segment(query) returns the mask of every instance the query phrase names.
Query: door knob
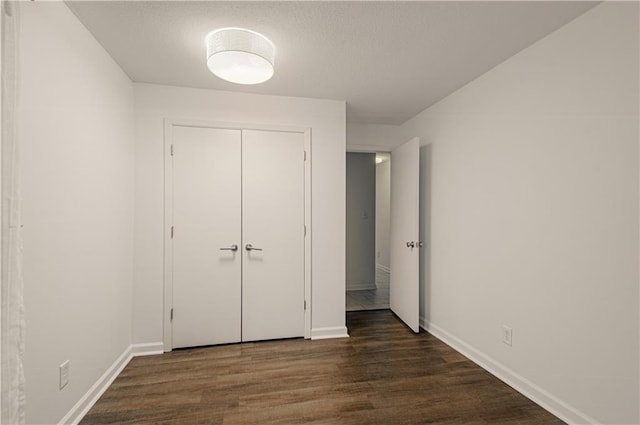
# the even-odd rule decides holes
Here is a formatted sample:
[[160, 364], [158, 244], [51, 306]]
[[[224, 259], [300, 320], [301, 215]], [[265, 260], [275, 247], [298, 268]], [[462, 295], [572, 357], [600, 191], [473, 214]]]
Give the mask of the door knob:
[[220, 250], [225, 250], [234, 251], [234, 252], [238, 250], [238, 245], [234, 244], [233, 244], [229, 247], [220, 248]]
[[258, 251], [262, 251], [262, 249], [260, 248], [253, 247], [253, 245], [251, 244], [246, 244], [245, 249], [248, 251], [254, 251], [252, 250]]
[[415, 246], [415, 242], [413, 241], [409, 241], [411, 242], [407, 242], [406, 245], [407, 247], [414, 248]]

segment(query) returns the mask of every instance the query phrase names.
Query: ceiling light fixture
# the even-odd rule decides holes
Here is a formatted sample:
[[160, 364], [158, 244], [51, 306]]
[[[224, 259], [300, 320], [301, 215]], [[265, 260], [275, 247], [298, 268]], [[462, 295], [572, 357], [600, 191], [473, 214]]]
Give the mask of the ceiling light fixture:
[[240, 28], [221, 28], [210, 33], [206, 36], [207, 56], [207, 66], [212, 73], [222, 79], [236, 84], [257, 84], [267, 81], [274, 75], [275, 46], [268, 38], [256, 32]]

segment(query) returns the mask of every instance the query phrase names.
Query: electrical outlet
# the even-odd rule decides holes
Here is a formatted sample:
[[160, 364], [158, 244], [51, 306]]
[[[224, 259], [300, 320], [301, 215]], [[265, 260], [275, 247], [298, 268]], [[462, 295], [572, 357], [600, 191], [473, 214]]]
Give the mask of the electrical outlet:
[[512, 328], [509, 327], [503, 324], [502, 329], [502, 342], [508, 346], [512, 346]]
[[70, 362], [71, 361], [67, 360], [59, 366], [59, 389], [62, 390], [69, 382], [69, 366]]

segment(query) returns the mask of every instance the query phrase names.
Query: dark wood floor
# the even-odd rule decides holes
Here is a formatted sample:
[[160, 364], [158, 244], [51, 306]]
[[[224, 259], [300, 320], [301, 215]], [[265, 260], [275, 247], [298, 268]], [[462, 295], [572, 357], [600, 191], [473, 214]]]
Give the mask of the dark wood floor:
[[315, 341], [301, 339], [252, 343], [174, 351], [163, 355], [134, 358], [83, 420], [81, 424], [298, 424], [561, 424], [562, 422], [441, 342], [427, 333], [413, 334], [389, 310], [348, 313], [347, 320], [351, 338]]

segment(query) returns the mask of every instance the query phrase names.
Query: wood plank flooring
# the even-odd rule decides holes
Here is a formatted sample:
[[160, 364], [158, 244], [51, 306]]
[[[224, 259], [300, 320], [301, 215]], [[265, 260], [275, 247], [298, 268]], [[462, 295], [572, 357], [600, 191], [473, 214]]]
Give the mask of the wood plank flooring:
[[156, 356], [134, 358], [85, 417], [80, 424], [328, 424], [563, 424], [559, 420], [429, 334], [415, 335], [388, 310], [347, 313], [350, 338], [314, 341], [300, 339], [262, 342], [182, 350]]

